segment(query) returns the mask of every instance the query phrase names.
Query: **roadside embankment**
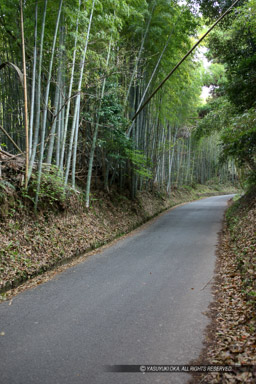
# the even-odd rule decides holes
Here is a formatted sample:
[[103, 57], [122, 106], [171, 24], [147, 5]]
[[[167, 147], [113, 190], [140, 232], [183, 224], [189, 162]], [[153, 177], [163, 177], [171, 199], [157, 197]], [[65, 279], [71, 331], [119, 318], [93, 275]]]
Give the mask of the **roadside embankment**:
[[72, 197], [67, 208], [61, 210], [44, 209], [35, 216], [31, 210], [15, 209], [8, 209], [8, 214], [1, 218], [0, 237], [1, 248], [0, 253], [0, 270], [1, 274], [0, 289], [2, 300], [9, 296], [5, 292], [17, 286], [23, 282], [51, 269], [56, 266], [63, 264], [82, 254], [99, 247], [132, 230], [163, 211], [171, 207], [181, 203], [216, 194], [232, 193], [234, 188], [221, 186], [217, 187], [198, 185], [194, 188], [186, 187], [173, 191], [170, 197], [165, 196], [158, 193], [140, 192], [136, 199], [132, 201], [125, 196], [114, 192], [108, 194], [101, 192], [96, 192], [92, 197], [92, 206], [87, 210], [81, 198]]
[[256, 187], [231, 204], [226, 213], [223, 231], [220, 237], [215, 282], [213, 289], [215, 300], [210, 309], [209, 314], [211, 320], [206, 337], [206, 347], [196, 364], [230, 365], [238, 366], [237, 372], [221, 373], [213, 373], [196, 377], [194, 383], [205, 383], [209, 384], [226, 383], [256, 383], [256, 373], [255, 369], [256, 363], [255, 349], [256, 345]]

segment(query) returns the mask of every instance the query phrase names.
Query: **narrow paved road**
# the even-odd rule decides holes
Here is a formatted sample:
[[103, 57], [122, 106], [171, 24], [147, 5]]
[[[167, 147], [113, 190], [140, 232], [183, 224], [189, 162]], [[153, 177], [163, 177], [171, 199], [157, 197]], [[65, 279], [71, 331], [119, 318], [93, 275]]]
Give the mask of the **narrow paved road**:
[[183, 373], [110, 373], [103, 370], [104, 364], [188, 364], [191, 359], [198, 357], [202, 347], [204, 329], [209, 321], [204, 314], [212, 297], [209, 282], [213, 276], [217, 238], [227, 201], [232, 196], [219, 196], [201, 200], [178, 207], [164, 214], [150, 225], [130, 236], [121, 240], [104, 251], [89, 258], [84, 262], [67, 270], [52, 280], [36, 288], [25, 292], [15, 297], [11, 306], [7, 302], [0, 305], [0, 332], [4, 332], [5, 336], [0, 336], [0, 384], [126, 384], [149, 383], [186, 383], [190, 376]]

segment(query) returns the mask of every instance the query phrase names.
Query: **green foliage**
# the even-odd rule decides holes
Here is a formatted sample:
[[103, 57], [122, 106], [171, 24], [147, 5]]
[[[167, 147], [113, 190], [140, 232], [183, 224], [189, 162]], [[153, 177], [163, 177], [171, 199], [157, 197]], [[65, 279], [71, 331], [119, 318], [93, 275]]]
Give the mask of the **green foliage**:
[[40, 194], [40, 198], [42, 199], [46, 198], [50, 202], [48, 203], [52, 204], [57, 201], [62, 201], [65, 199], [65, 195], [64, 191], [63, 182], [62, 178], [55, 174], [50, 174], [45, 173], [43, 178], [42, 179], [42, 185]]
[[209, 36], [209, 44], [210, 50], [209, 57], [225, 65], [227, 81], [224, 86], [224, 89], [231, 102], [236, 106], [237, 110], [241, 111], [249, 109], [253, 106], [256, 100], [255, 90], [256, 72], [256, 41], [255, 24], [256, 4], [256, 0], [252, 0], [247, 2], [236, 10], [235, 17], [227, 28], [217, 29]]
[[211, 86], [218, 91], [219, 87], [223, 87], [226, 83], [227, 81], [225, 67], [223, 64], [215, 63], [213, 63], [204, 71], [203, 76], [203, 82], [205, 86], [209, 87]]
[[[199, 110], [200, 120], [197, 127], [197, 137], [199, 138], [205, 135], [210, 135], [215, 131], [220, 132], [220, 140], [222, 147], [221, 162], [226, 161], [231, 158], [235, 160], [243, 179], [252, 184], [256, 183], [256, 170], [255, 159], [256, 145], [255, 110], [256, 96], [255, 92], [256, 70], [256, 37], [255, 26], [256, 0], [240, 1], [238, 8], [229, 16], [224, 24], [220, 24], [211, 34], [208, 41], [209, 49], [208, 57], [214, 62], [204, 76], [205, 84], [213, 86], [212, 92], [213, 98]], [[198, 2], [206, 16], [216, 16], [231, 4], [228, 0], [218, 2], [202, 0]]]
[[[212, 19], [216, 19], [230, 7], [234, 2], [233, 0], [217, 0], [219, 1], [213, 0], [189, 0], [190, 5], [195, 5], [200, 7], [200, 11], [202, 12], [204, 17], [210, 19], [212, 22]], [[240, 0], [239, 4], [235, 7], [237, 7], [246, 1], [247, 0]], [[227, 23], [228, 22], [226, 18], [225, 23]]]
[[132, 142], [125, 133], [128, 121], [123, 115], [123, 107], [120, 102], [120, 96], [118, 88], [117, 83], [109, 81], [106, 86], [106, 93], [102, 101], [100, 111], [98, 112], [100, 116], [100, 124], [101, 124], [97, 143], [98, 147], [104, 149], [105, 152], [108, 159], [117, 161], [118, 159], [124, 161], [126, 157], [126, 149], [132, 149]]
[[[57, 170], [52, 168], [50, 171], [45, 171], [42, 175], [41, 187], [39, 197], [39, 204], [43, 205], [46, 208], [50, 208], [56, 205], [56, 203], [60, 204], [64, 204], [67, 199], [67, 192], [64, 187], [63, 180], [60, 176]], [[37, 186], [36, 177], [34, 176], [29, 185], [28, 190], [22, 188], [21, 193], [23, 198], [28, 199], [34, 202]]]
[[243, 115], [238, 115], [232, 118], [228, 127], [224, 131], [221, 137], [223, 144], [222, 159], [224, 160], [230, 157], [234, 158], [237, 162], [240, 167], [246, 166], [247, 170], [250, 175], [251, 181], [255, 181], [256, 173], [256, 110], [253, 108], [248, 111], [242, 114]]
[[137, 174], [147, 179], [148, 177], [148, 179], [152, 178], [152, 174], [149, 170], [149, 161], [141, 151], [133, 149], [126, 149], [126, 155], [133, 165], [136, 173]]
[[116, 128], [121, 129], [127, 125], [127, 119], [124, 118], [123, 113], [123, 106], [120, 101], [122, 96], [118, 88], [117, 82], [109, 81], [106, 86], [106, 92], [102, 100], [100, 113], [100, 121], [105, 123]]
[[198, 121], [197, 128], [196, 137], [199, 138], [210, 135], [214, 132], [219, 132], [229, 125], [231, 117], [234, 117], [235, 110], [233, 106], [225, 96], [215, 97], [209, 100], [209, 102], [203, 106], [199, 108], [199, 115], [202, 119]]

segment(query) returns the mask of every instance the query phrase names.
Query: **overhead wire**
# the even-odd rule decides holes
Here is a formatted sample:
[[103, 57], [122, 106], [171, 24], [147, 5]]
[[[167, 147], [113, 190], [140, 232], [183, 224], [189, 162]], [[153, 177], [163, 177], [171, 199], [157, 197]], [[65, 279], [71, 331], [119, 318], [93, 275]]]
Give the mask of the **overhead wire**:
[[216, 26], [233, 8], [240, 0], [236, 0], [217, 20], [208, 30], [197, 42], [183, 57], [169, 73], [164, 79], [152, 93], [143, 104], [143, 105], [139, 107], [132, 119], [133, 122], [149, 102], [154, 96], [162, 87], [165, 83], [173, 74], [186, 59], [195, 49]]

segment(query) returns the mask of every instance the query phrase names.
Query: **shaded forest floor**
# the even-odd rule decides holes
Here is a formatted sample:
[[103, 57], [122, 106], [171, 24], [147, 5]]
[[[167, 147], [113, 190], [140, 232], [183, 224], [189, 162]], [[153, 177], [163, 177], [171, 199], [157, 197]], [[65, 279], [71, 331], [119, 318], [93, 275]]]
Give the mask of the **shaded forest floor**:
[[[206, 334], [206, 346], [199, 359], [194, 364], [233, 365], [240, 367], [235, 373], [216, 373], [196, 375], [192, 383], [205, 383], [209, 384], [226, 383], [234, 384], [239, 383], [256, 383], [256, 357], [255, 353], [256, 347], [256, 187], [231, 205], [227, 211], [223, 230], [220, 236], [215, 282], [213, 286], [215, 301], [210, 307], [209, 314], [211, 321]], [[246, 365], [255, 366], [247, 369]]]
[[11, 205], [5, 204], [5, 215], [1, 217], [0, 236], [1, 249], [0, 254], [0, 270], [1, 274], [0, 285], [1, 300], [5, 300], [13, 294], [13, 289], [25, 281], [52, 269], [58, 265], [62, 265], [81, 255], [105, 244], [132, 230], [168, 208], [181, 203], [216, 194], [233, 193], [234, 187], [228, 186], [207, 186], [197, 185], [194, 189], [186, 187], [173, 191], [170, 198], [157, 192], [151, 193], [145, 191], [138, 193], [138, 197], [132, 201], [126, 196], [113, 191], [109, 194], [101, 192], [95, 192], [92, 197], [92, 205], [88, 210], [80, 197], [73, 194], [69, 199], [68, 204], [60, 209], [45, 209], [34, 215], [32, 209], [17, 208], [22, 204], [17, 195], [14, 207], [14, 197], [11, 198]]

